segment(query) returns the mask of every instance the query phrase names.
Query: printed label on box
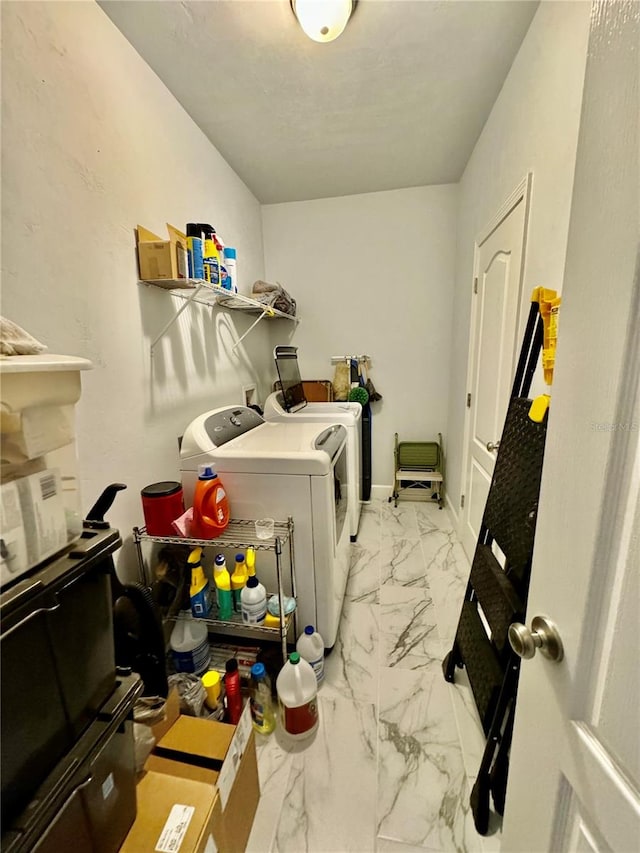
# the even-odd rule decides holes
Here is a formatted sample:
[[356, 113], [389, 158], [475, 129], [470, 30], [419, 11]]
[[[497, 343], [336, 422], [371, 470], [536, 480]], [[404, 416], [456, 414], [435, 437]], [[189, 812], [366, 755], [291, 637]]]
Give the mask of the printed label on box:
[[247, 703], [241, 716], [224, 760], [223, 766], [218, 778], [217, 784], [221, 799], [222, 809], [225, 809], [237, 772], [243, 754], [250, 736], [252, 727], [249, 703]]
[[154, 849], [159, 853], [177, 853], [180, 849], [183, 840], [195, 810], [193, 806], [174, 804], [156, 845]]

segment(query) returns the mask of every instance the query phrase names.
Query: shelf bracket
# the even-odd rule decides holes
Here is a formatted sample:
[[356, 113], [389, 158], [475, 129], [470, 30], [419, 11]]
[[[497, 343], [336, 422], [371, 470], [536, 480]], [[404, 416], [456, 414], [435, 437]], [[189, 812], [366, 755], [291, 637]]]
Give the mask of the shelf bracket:
[[151, 354], [153, 355], [154, 348], [158, 342], [175, 322], [186, 308], [193, 302], [203, 287], [203, 285], [199, 284], [188, 297], [174, 315], [157, 335], [150, 344]]
[[236, 342], [232, 347], [232, 353], [258, 324], [262, 319], [268, 316], [273, 317], [274, 315], [273, 311], [266, 307], [258, 317]]

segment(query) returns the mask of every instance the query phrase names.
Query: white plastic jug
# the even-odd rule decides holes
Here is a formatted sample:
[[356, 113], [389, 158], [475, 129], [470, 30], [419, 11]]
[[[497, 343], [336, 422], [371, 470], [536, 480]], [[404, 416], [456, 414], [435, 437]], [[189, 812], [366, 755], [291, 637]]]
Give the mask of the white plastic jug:
[[265, 588], [254, 575], [248, 578], [246, 585], [242, 588], [240, 597], [242, 618], [245, 624], [260, 624], [264, 623], [267, 611], [267, 597]]
[[320, 634], [315, 630], [314, 626], [308, 625], [298, 639], [296, 644], [296, 648], [301, 657], [307, 661], [312, 667], [316, 676], [318, 687], [324, 679], [324, 642]]
[[311, 736], [317, 728], [319, 720], [317, 698], [317, 683], [315, 674], [310, 664], [299, 656], [299, 652], [292, 652], [279, 674], [276, 683], [282, 728], [294, 739], [303, 739]]
[[189, 610], [182, 610], [176, 622], [170, 638], [170, 643], [175, 667], [177, 672], [186, 672], [201, 675], [209, 669], [210, 655], [207, 624], [193, 618]]

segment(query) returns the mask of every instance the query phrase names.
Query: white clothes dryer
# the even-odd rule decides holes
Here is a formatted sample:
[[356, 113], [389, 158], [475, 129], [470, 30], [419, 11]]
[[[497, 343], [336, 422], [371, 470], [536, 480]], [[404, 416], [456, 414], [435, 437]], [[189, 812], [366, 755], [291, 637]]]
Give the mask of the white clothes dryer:
[[307, 402], [305, 406], [293, 412], [288, 412], [285, 407], [283, 393], [277, 390], [268, 396], [264, 408], [264, 419], [269, 422], [283, 422], [325, 424], [341, 424], [345, 428], [347, 436], [347, 454], [349, 501], [349, 528], [351, 541], [356, 542], [360, 522], [362, 499], [361, 423], [362, 419], [362, 407], [360, 403], [352, 402]]
[[[251, 519], [270, 517], [285, 521], [290, 515], [294, 522], [295, 575], [299, 626], [315, 624], [328, 649], [335, 643], [349, 567], [348, 474], [345, 427], [339, 424], [286, 422], [265, 422], [254, 410], [241, 406], [214, 410], [200, 415], [186, 428], [181, 445], [181, 474], [186, 506], [191, 505], [199, 464], [212, 464], [227, 491], [232, 517]], [[275, 567], [264, 560], [266, 552], [257, 552], [256, 573], [268, 590], [275, 592]]]

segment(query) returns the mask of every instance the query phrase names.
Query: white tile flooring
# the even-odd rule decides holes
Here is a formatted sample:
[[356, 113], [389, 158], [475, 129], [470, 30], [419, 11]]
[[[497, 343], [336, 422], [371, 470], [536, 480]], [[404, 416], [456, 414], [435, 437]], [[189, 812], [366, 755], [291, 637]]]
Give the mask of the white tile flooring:
[[449, 512], [432, 504], [404, 501], [396, 509], [389, 503], [373, 502], [364, 508], [358, 540], [353, 546], [352, 562], [337, 642], [325, 663], [326, 678], [319, 694], [320, 725], [314, 740], [290, 747], [279, 732], [257, 738], [259, 770], [262, 794], [248, 846], [249, 853], [347, 853], [423, 853], [427, 851], [467, 851], [493, 853], [499, 850], [499, 832], [483, 838], [475, 833], [468, 803], [485, 740], [463, 670], [453, 686], [444, 681], [440, 665], [453, 640], [470, 565], [455, 534]]

